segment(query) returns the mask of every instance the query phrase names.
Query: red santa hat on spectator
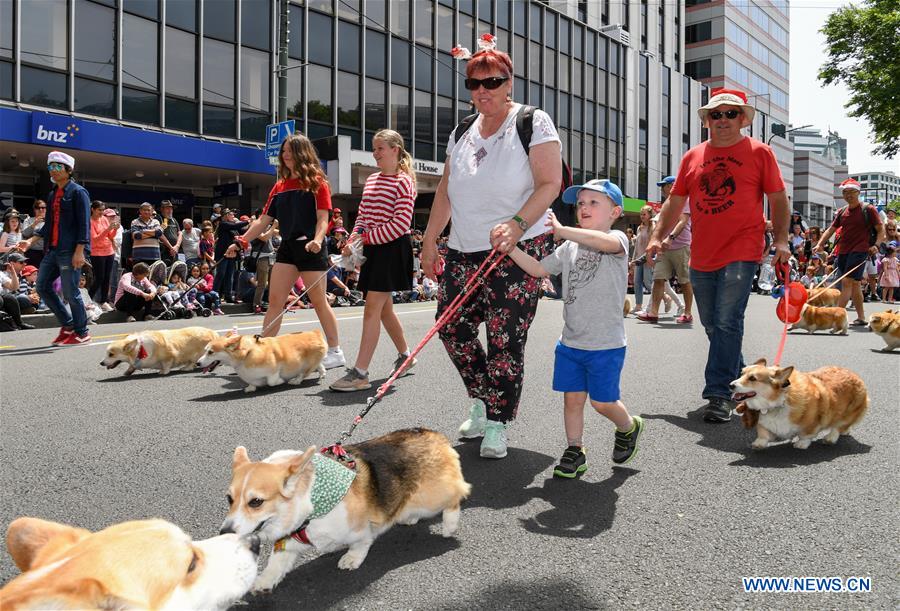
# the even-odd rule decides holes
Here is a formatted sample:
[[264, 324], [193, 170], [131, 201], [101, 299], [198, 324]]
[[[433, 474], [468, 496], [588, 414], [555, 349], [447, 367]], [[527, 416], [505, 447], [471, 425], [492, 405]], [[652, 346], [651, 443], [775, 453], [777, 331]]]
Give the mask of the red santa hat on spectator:
[[859, 182], [851, 178], [847, 178], [849, 179], [844, 180], [840, 185], [842, 191], [850, 190], [861, 191], [861, 186]]

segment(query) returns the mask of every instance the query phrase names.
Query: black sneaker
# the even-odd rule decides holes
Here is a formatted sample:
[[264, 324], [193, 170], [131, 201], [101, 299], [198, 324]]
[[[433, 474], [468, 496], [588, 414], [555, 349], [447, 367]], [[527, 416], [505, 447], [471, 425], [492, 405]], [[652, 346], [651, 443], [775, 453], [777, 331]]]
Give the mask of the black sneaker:
[[731, 421], [731, 413], [733, 406], [732, 402], [727, 399], [716, 397], [709, 398], [709, 403], [705, 406], [705, 410], [703, 414], [703, 420], [712, 423], [725, 423]]
[[577, 475], [586, 471], [587, 469], [585, 452], [583, 447], [575, 446], [568, 446], [558, 464], [554, 469], [553, 474], [556, 477], [568, 478], [571, 479], [577, 477]]
[[617, 464], [624, 464], [630, 462], [638, 452], [638, 441], [643, 429], [643, 421], [640, 416], [634, 415], [633, 420], [634, 424], [630, 432], [622, 432], [617, 429], [615, 435], [613, 457], [613, 462]]

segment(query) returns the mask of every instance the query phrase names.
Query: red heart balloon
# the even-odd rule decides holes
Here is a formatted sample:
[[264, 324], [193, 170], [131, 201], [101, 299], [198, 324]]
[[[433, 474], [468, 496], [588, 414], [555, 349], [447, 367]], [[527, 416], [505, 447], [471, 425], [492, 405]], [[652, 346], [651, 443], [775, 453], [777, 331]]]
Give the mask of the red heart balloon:
[[776, 312], [778, 319], [784, 323], [791, 324], [796, 323], [800, 319], [803, 306], [807, 303], [808, 295], [806, 288], [800, 282], [790, 282], [785, 285], [784, 290], [784, 294], [779, 300], [776, 306]]

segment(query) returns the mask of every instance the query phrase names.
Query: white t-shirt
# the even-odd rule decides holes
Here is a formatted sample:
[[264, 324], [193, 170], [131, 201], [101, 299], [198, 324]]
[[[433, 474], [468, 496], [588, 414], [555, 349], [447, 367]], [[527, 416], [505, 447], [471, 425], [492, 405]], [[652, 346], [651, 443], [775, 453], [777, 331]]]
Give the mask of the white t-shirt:
[[[464, 252], [490, 251], [490, 230], [499, 223], [507, 222], [517, 214], [534, 191], [534, 182], [528, 158], [516, 132], [516, 115], [521, 105], [514, 104], [502, 126], [490, 137], [482, 138], [480, 134], [482, 115], [478, 116], [457, 144], [451, 131], [447, 149], [447, 159], [450, 166], [448, 193], [451, 206], [452, 225], [448, 243], [449, 247]], [[559, 135], [549, 116], [541, 110], [534, 110], [531, 147], [548, 142], [560, 142]], [[522, 240], [533, 238], [546, 232], [546, 213], [523, 234]]]

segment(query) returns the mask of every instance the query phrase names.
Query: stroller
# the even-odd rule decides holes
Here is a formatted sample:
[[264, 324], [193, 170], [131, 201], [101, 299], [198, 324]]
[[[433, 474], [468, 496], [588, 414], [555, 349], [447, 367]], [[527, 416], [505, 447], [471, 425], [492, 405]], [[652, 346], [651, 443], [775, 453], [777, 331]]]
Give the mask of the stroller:
[[[213, 313], [210, 309], [202, 307], [196, 299], [196, 290], [190, 287], [186, 290], [171, 289], [157, 296], [157, 300], [163, 306], [163, 311], [157, 318], [163, 320], [171, 320], [179, 318], [189, 319], [198, 314], [204, 317], [209, 317]], [[151, 265], [148, 276], [151, 282], [157, 286], [166, 286], [172, 283], [173, 276], [178, 275], [183, 282], [187, 277], [187, 264], [181, 261], [175, 261], [167, 271], [164, 261], [156, 261]]]

